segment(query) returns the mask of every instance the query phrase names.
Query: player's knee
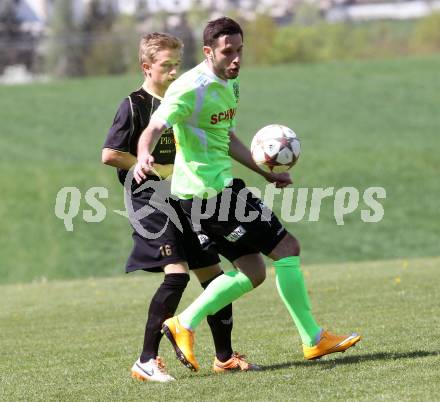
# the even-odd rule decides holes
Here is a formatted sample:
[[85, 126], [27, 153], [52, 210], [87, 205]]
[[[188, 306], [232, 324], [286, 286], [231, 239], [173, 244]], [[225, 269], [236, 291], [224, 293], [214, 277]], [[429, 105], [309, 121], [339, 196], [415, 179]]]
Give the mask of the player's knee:
[[266, 266], [261, 254], [256, 253], [254, 254], [246, 255], [241, 257], [237, 259], [233, 262], [235, 267], [248, 277], [252, 284], [254, 288], [258, 286], [263, 283], [266, 277]]
[[300, 254], [300, 244], [298, 240], [298, 239], [293, 236], [291, 236], [290, 244], [289, 245], [290, 251], [292, 256], [299, 256]]
[[269, 255], [269, 257], [276, 261], [282, 258], [293, 256], [300, 256], [300, 245], [298, 239], [297, 239], [289, 233], [288, 233], [275, 248]]
[[214, 280], [219, 276], [223, 274], [224, 273], [219, 264], [216, 264], [216, 265], [194, 270], [193, 271], [197, 277], [202, 287], [205, 288]]
[[253, 274], [251, 278], [250, 279], [252, 283], [254, 288], [255, 288], [262, 284], [266, 278], [266, 269], [262, 269], [264, 270], [259, 270]]
[[175, 263], [171, 263], [164, 266], [162, 268], [166, 275], [167, 274], [189, 274], [189, 270], [188, 266], [186, 262], [177, 262]]

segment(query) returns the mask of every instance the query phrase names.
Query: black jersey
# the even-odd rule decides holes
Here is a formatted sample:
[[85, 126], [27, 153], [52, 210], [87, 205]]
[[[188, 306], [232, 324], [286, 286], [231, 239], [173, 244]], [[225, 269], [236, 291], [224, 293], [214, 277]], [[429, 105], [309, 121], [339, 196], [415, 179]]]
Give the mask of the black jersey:
[[[142, 88], [132, 93], [122, 101], [116, 114], [112, 125], [109, 131], [103, 147], [124, 152], [128, 152], [135, 156], [137, 155], [137, 147], [140, 135], [147, 126], [153, 113], [160, 104], [160, 100], [147, 92]], [[152, 154], [156, 163], [161, 164], [170, 164], [174, 163], [175, 155], [175, 144], [172, 127], [163, 132]], [[118, 177], [120, 182], [124, 183], [127, 171], [123, 169], [117, 168]]]

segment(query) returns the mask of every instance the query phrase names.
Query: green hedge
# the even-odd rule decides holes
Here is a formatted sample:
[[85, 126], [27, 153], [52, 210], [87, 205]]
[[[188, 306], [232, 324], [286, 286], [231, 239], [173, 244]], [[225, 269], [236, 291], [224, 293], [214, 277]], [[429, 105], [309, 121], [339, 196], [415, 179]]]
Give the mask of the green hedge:
[[261, 16], [251, 23], [247, 23], [245, 27], [246, 53], [245, 53], [247, 64], [272, 64], [296, 62], [310, 62], [327, 60], [388, 57], [433, 53], [440, 51], [440, 14], [433, 14], [432, 16], [415, 21], [380, 21], [364, 23], [340, 23], [336, 24], [318, 23], [310, 25], [294, 24], [277, 28], [269, 17]]

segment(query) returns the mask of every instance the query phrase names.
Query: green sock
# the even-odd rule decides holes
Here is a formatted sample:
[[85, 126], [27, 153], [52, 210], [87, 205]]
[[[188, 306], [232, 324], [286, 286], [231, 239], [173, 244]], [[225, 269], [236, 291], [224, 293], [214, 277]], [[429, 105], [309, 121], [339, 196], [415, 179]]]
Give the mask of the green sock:
[[206, 316], [212, 315], [244, 294], [253, 289], [252, 283], [248, 277], [241, 272], [231, 271], [220, 276], [210, 283], [204, 291], [191, 305], [178, 315], [180, 323], [185, 327], [189, 329], [195, 329]]
[[286, 306], [298, 329], [303, 343], [308, 346], [313, 346], [316, 342], [321, 329], [313, 317], [307, 292], [304, 282], [303, 274], [300, 269], [300, 258], [297, 256], [290, 256], [274, 262], [276, 277], [276, 284], [280, 296]]

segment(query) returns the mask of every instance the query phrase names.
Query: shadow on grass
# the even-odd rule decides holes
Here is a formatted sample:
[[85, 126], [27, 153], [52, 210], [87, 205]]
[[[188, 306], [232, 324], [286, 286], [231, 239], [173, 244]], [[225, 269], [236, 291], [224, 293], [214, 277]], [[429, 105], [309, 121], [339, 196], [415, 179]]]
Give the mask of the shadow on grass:
[[[319, 366], [323, 369], [331, 369], [339, 365], [343, 365], [354, 364], [371, 361], [390, 360], [407, 359], [420, 358], [432, 356], [440, 356], [440, 351], [415, 351], [411, 352], [401, 353], [385, 352], [359, 355], [355, 355], [344, 357], [339, 356], [339, 358], [328, 360], [320, 360], [308, 361], [304, 360], [268, 365], [259, 365], [261, 369], [257, 372], [281, 369], [295, 367], [310, 367]], [[178, 379], [190, 380], [204, 378], [208, 379], [213, 376], [218, 376], [218, 374], [214, 374], [210, 371], [196, 374], [196, 375], [187, 373]], [[238, 371], [234, 371], [227, 374], [229, 375], [238, 374], [244, 374]]]
[[401, 353], [385, 352], [360, 355], [354, 355], [336, 359], [329, 360], [301, 361], [288, 362], [277, 364], [261, 366], [262, 371], [272, 370], [293, 367], [302, 367], [308, 365], [312, 367], [316, 365], [321, 366], [324, 368], [331, 368], [340, 365], [355, 364], [369, 361], [388, 360], [408, 359], [433, 356], [440, 356], [440, 351], [414, 351], [412, 352]]

